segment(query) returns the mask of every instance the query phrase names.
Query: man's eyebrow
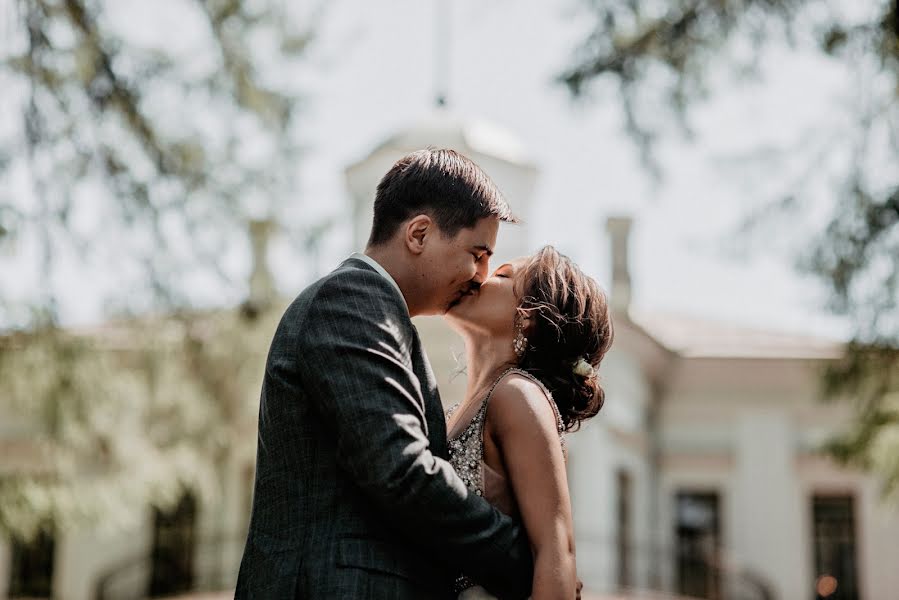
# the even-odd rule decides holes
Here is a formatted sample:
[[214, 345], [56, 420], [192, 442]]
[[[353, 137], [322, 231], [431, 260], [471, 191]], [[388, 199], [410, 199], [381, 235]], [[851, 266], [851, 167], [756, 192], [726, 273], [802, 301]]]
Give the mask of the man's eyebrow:
[[493, 255], [493, 251], [489, 246], [485, 245], [477, 245], [473, 247], [478, 250], [484, 251], [489, 258]]

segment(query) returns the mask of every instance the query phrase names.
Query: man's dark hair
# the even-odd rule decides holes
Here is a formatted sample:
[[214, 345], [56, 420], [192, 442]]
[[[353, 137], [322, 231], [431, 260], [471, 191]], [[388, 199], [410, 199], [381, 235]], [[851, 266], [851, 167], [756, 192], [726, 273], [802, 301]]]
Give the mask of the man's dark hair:
[[504, 222], [518, 222], [502, 194], [485, 172], [472, 161], [454, 150], [429, 148], [411, 153], [398, 160], [379, 182], [374, 203], [374, 216], [368, 246], [377, 246], [391, 239], [402, 222], [417, 214], [426, 214], [433, 219], [444, 236], [453, 238], [461, 229], [474, 227], [480, 219], [493, 216]]

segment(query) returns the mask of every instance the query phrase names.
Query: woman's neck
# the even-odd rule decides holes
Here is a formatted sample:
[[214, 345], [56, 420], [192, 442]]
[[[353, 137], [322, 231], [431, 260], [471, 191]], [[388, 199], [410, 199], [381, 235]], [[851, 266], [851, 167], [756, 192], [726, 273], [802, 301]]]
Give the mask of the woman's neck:
[[517, 358], [514, 352], [511, 339], [492, 337], [468, 337], [466, 341], [467, 377], [467, 387], [465, 397], [465, 404], [483, 397], [500, 374], [507, 369], [517, 364]]

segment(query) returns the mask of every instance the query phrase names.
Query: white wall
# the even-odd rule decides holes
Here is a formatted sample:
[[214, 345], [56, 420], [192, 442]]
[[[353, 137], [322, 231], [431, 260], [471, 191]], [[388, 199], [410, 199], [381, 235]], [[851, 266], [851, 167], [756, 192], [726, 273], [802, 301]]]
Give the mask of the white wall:
[[10, 570], [11, 564], [11, 543], [6, 539], [0, 538], [0, 598], [6, 598], [9, 590], [9, 582], [11, 574]]
[[673, 543], [673, 498], [678, 490], [715, 490], [721, 495], [722, 543], [736, 567], [748, 567], [766, 578], [782, 600], [811, 597], [814, 582], [811, 501], [813, 493], [851, 493], [856, 499], [856, 528], [857, 560], [862, 597], [871, 600], [890, 597], [899, 587], [899, 571], [894, 567], [899, 556], [899, 507], [881, 503], [876, 479], [856, 471], [838, 468], [829, 460], [812, 453], [816, 447], [850, 421], [851, 414], [846, 403], [825, 404], [817, 397], [818, 379], [809, 361], [708, 360], [688, 359], [672, 377], [672, 392], [662, 403], [663, 482], [661, 523], [667, 524], [667, 543]]

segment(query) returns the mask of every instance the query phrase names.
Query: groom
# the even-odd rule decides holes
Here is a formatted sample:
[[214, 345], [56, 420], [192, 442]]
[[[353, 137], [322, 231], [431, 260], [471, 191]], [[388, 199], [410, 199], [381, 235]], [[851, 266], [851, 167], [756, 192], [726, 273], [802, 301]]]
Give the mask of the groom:
[[272, 340], [261, 393], [256, 474], [251, 522], [236, 589], [236, 598], [409, 599], [452, 598], [452, 577], [462, 571], [501, 598], [523, 598], [529, 595], [532, 572], [531, 550], [523, 529], [466, 488], [448, 462], [444, 415], [435, 380], [411, 316], [441, 314], [485, 279], [500, 221], [515, 221], [510, 209], [489, 177], [469, 159], [449, 149], [418, 151], [398, 160], [377, 186], [372, 230], [365, 254], [354, 254], [328, 275], [304, 290], [286, 311]]

